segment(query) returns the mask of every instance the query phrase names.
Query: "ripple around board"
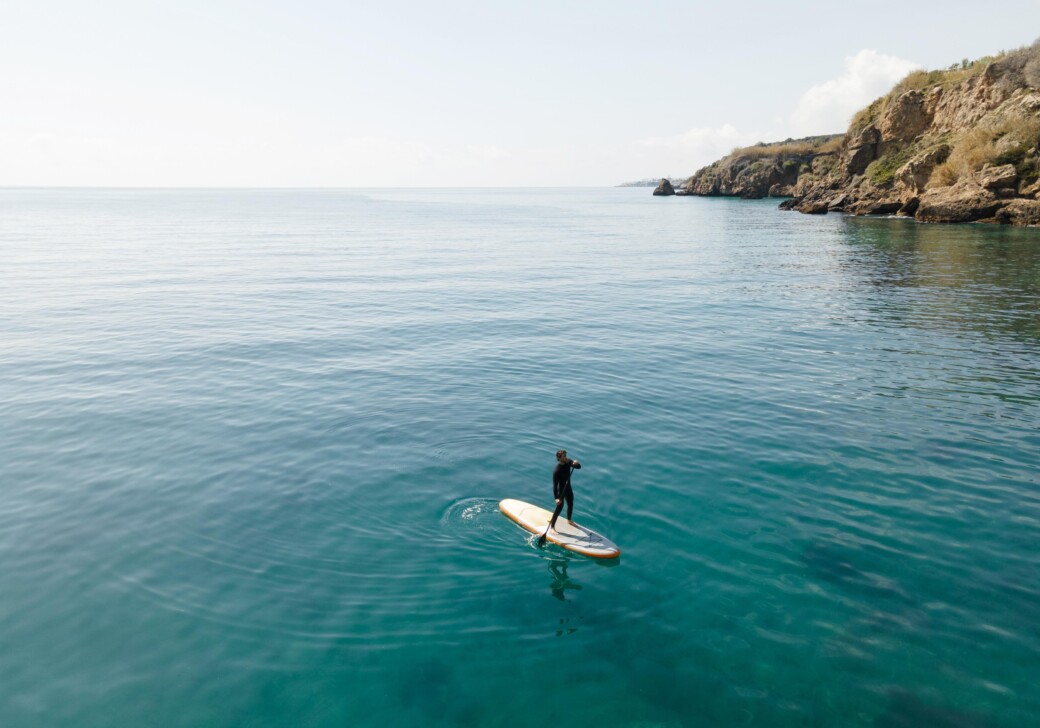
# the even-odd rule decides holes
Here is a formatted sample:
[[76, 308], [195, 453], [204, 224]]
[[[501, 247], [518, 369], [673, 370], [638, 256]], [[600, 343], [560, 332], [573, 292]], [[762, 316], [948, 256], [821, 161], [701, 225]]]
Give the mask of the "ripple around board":
[[487, 515], [491, 513], [498, 513], [498, 502], [492, 499], [482, 498], [462, 498], [454, 502], [446, 508], [441, 518], [442, 526], [456, 533], [463, 534], [471, 534], [476, 531], [482, 530]]
[[444, 511], [440, 520], [441, 529], [454, 538], [462, 540], [472, 545], [498, 545], [510, 543], [509, 530], [502, 527], [508, 524], [508, 520], [500, 512], [497, 500], [484, 498], [463, 498], [452, 503]]
[[[501, 512], [495, 500], [480, 498], [466, 498], [453, 502], [444, 512], [440, 521], [442, 530], [453, 538], [464, 542], [465, 547], [480, 550], [491, 546], [514, 550], [525, 543], [527, 555], [535, 556], [546, 561], [555, 562], [561, 559], [584, 558], [551, 543], [541, 546], [537, 543], [539, 536], [519, 526]], [[588, 559], [606, 566], [620, 565], [620, 558], [610, 559]]]

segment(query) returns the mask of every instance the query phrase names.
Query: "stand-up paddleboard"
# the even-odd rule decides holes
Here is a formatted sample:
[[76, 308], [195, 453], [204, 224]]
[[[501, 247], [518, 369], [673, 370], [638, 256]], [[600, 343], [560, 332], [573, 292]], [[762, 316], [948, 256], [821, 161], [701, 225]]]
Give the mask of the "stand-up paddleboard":
[[[570, 523], [561, 515], [557, 520], [554, 532], [548, 532], [546, 539], [564, 548], [589, 557], [606, 559], [618, 557], [621, 551], [615, 544], [605, 537], [580, 525]], [[544, 533], [552, 517], [552, 512], [529, 503], [513, 499], [504, 499], [499, 504], [500, 511], [509, 518], [525, 529], [540, 536]]]

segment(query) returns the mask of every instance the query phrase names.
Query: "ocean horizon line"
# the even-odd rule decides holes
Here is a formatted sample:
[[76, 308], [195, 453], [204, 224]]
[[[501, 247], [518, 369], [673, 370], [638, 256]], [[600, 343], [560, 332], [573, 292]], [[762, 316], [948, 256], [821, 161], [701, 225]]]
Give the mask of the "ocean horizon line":
[[218, 185], [183, 186], [171, 185], [142, 186], [130, 185], [0, 185], [0, 190], [147, 190], [155, 191], [170, 190], [292, 190], [300, 191], [305, 190], [323, 191], [342, 190], [501, 190], [514, 189], [518, 190], [535, 189], [606, 189], [627, 187], [626, 185], [614, 184], [612, 185], [497, 185], [475, 186], [470, 185], [448, 186], [401, 186], [379, 185], [355, 186], [255, 186], [233, 185], [224, 186]]

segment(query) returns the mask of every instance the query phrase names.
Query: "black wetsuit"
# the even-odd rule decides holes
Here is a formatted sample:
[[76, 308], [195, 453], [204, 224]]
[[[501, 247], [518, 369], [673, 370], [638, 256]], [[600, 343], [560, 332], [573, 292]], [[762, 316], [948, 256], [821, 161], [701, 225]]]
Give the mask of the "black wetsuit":
[[565, 502], [567, 506], [567, 520], [571, 519], [573, 507], [573, 492], [571, 486], [571, 470], [581, 468], [581, 464], [571, 459], [566, 459], [557, 463], [553, 473], [553, 491], [554, 497], [558, 502], [554, 511], [549, 527], [553, 529]]

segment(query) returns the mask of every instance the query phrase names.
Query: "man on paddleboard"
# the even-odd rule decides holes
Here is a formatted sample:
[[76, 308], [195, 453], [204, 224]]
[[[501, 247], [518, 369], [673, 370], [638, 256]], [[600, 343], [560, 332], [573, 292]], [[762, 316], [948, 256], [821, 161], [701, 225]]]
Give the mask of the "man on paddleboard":
[[546, 531], [539, 539], [539, 545], [544, 545], [548, 532], [553, 529], [565, 501], [567, 506], [567, 520], [571, 521], [573, 506], [573, 492], [571, 486], [571, 474], [573, 469], [580, 469], [581, 465], [578, 461], [569, 459], [565, 450], [558, 450], [556, 454], [557, 462], [553, 474], [553, 490], [556, 506], [548, 527]]

